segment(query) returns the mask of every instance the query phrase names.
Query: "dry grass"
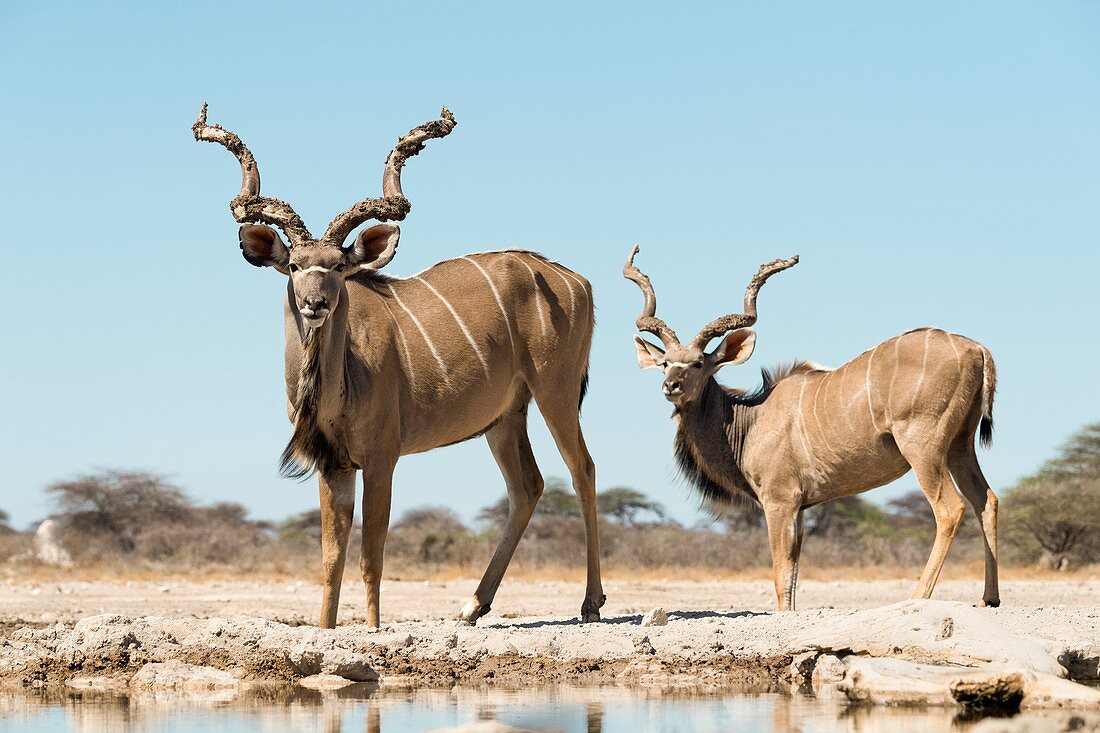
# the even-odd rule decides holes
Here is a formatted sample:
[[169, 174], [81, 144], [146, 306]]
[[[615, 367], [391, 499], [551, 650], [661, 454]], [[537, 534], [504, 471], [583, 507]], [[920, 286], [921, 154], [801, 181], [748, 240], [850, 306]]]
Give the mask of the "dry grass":
[[[12, 582], [44, 584], [70, 582], [163, 582], [170, 581], [233, 582], [250, 581], [279, 583], [302, 580], [320, 583], [319, 554], [315, 561], [298, 568], [252, 570], [223, 568], [189, 569], [161, 569], [149, 567], [122, 567], [110, 564], [85, 565], [71, 568], [61, 568], [29, 563], [8, 564], [0, 572], [0, 576]], [[610, 565], [603, 568], [603, 579], [615, 581], [687, 581], [694, 582], [771, 580], [771, 569], [763, 566], [736, 570], [707, 567], [693, 568], [673, 567], [621, 568]], [[923, 567], [919, 566], [877, 565], [846, 567], [819, 567], [804, 565], [800, 570], [800, 580], [827, 582], [849, 580], [917, 580]], [[437, 567], [408, 567], [386, 571], [386, 580], [445, 582], [480, 578], [483, 567], [453, 565]], [[1035, 566], [1001, 565], [1002, 580], [1092, 580], [1100, 578], [1100, 565], [1094, 564], [1066, 571], [1057, 571]], [[583, 566], [554, 565], [527, 567], [518, 564], [508, 569], [507, 578], [530, 582], [584, 582], [585, 572]], [[983, 577], [982, 562], [953, 562], [949, 560], [942, 571], [941, 580], [965, 580]], [[357, 568], [349, 566], [345, 573], [346, 582], [356, 582], [359, 576]]]

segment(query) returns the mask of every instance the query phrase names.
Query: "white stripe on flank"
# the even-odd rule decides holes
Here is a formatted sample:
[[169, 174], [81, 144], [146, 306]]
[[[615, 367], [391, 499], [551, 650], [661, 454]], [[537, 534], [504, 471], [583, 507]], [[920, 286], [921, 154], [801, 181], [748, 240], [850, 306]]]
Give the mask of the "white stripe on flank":
[[928, 343], [931, 331], [926, 329], [923, 347], [922, 365], [920, 372], [913, 388], [913, 393], [910, 404], [909, 410], [911, 414], [915, 405], [919, 390], [924, 378], [926, 369], [928, 352]]
[[387, 285], [395, 301], [399, 306], [410, 318], [415, 324], [425, 341], [429, 349], [437, 362], [446, 383], [450, 386], [450, 378], [445, 364], [435, 347], [423, 325], [420, 321], [405, 305], [400, 299], [392, 285]]
[[429, 289], [445, 306], [454, 318], [482, 365], [486, 378], [490, 379], [490, 373], [488, 364], [481, 350], [475, 341], [467, 327], [453, 307], [436, 288], [421, 277], [417, 276], [413, 278]]
[[[845, 389], [849, 373], [854, 373], [854, 369], [848, 368], [841, 368], [842, 375], [840, 387], [842, 396], [847, 396]], [[841, 411], [844, 416], [846, 425], [849, 431], [853, 431], [853, 409], [844, 409]], [[847, 403], [845, 403], [845, 407], [847, 407]]]
[[545, 315], [542, 303], [541, 293], [539, 291], [537, 279], [533, 270], [528, 263], [523, 260], [523, 258], [514, 253], [508, 253], [527, 268], [531, 275], [535, 288], [535, 300], [541, 328], [541, 334], [545, 337], [547, 332], [547, 328]]
[[474, 260], [467, 256], [462, 258], [475, 266], [486, 280], [490, 287], [494, 297], [505, 321], [509, 339], [513, 354], [515, 351], [515, 346], [512, 333], [510, 320], [504, 306], [496, 286], [486, 271]]
[[553, 266], [553, 263], [547, 263], [551, 265], [550, 269], [560, 277], [566, 285], [570, 295], [571, 308], [570, 313], [570, 323], [575, 316], [576, 312], [576, 299], [573, 287], [570, 281], [558, 268]]
[[406, 338], [397, 319], [387, 303], [382, 301], [396, 328], [403, 351], [406, 371], [409, 375], [411, 388], [415, 394], [416, 388], [415, 372]]
[[550, 260], [546, 260], [550, 265], [558, 269], [573, 280], [579, 285], [582, 292], [588, 298], [588, 293], [583, 280], [575, 273], [563, 265], [557, 262]]
[[900, 340], [907, 334], [904, 334], [894, 339], [895, 348], [894, 349], [894, 364], [892, 373], [884, 406], [884, 415], [888, 422], [892, 422], [893, 418], [891, 403], [894, 397], [894, 390], [897, 374], [899, 370], [899, 356]]
[[823, 384], [826, 389], [826, 400], [827, 402], [828, 386], [826, 383], [831, 374], [831, 372], [819, 379], [813, 400], [812, 409], [815, 426], [822, 442], [832, 456], [836, 457], [839, 454], [832, 448], [828, 438], [828, 428], [831, 428], [831, 424], [823, 430], [821, 421], [817, 413], [818, 400]]
[[799, 400], [796, 413], [798, 424], [798, 432], [802, 447], [808, 463], [812, 465], [813, 459], [806, 440], [803, 408], [802, 408], [805, 389], [807, 383], [805, 377], [803, 377], [799, 395]]
[[868, 365], [865, 379], [867, 400], [871, 422], [874, 429], [877, 433], [879, 429], [875, 420], [871, 398], [871, 392], [870, 373], [874, 356], [877, 351], [878, 345], [872, 349], [868, 362]]
[[949, 343], [954, 353], [956, 360], [957, 367], [961, 366], [960, 354], [956, 346], [955, 347], [953, 336], [956, 335], [949, 332], [945, 332]]

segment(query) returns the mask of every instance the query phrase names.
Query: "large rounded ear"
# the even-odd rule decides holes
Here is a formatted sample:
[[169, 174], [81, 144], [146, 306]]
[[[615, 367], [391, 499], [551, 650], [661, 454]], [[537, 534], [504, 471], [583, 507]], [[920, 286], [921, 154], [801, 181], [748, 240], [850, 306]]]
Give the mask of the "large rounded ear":
[[251, 264], [257, 267], [271, 266], [281, 271], [285, 270], [289, 262], [289, 250], [282, 241], [278, 233], [271, 227], [260, 224], [245, 224], [240, 227], [239, 232], [240, 248], [245, 259]]
[[756, 336], [754, 329], [750, 328], [741, 328], [728, 333], [713, 354], [714, 362], [717, 368], [729, 364], [740, 364], [747, 360], [754, 351]]
[[661, 348], [649, 342], [640, 336], [635, 334], [634, 339], [637, 352], [637, 358], [639, 366], [643, 370], [651, 368], [657, 368], [665, 353]]
[[357, 265], [365, 269], [377, 270], [382, 268], [392, 260], [395, 255], [400, 233], [399, 227], [393, 223], [382, 223], [360, 231], [352, 245], [347, 252], [350, 264]]

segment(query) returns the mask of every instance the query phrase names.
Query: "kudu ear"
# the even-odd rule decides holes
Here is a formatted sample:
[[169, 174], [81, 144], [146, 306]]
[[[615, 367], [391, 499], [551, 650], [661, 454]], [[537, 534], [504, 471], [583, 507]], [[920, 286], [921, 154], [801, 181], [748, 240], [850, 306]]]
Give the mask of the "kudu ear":
[[754, 351], [756, 336], [754, 329], [750, 328], [741, 328], [728, 333], [713, 354], [715, 365], [721, 367], [730, 364], [740, 364], [747, 360]]
[[637, 352], [637, 358], [639, 366], [643, 370], [651, 368], [656, 368], [659, 366], [658, 361], [663, 357], [665, 352], [657, 346], [652, 344], [640, 336], [635, 335], [634, 340]]
[[357, 265], [365, 269], [379, 270], [391, 261], [395, 255], [400, 233], [399, 227], [393, 223], [382, 223], [360, 231], [351, 247], [347, 251], [350, 264]]
[[251, 265], [258, 267], [271, 266], [283, 271], [289, 262], [289, 250], [282, 241], [278, 233], [271, 227], [260, 224], [245, 224], [239, 228], [239, 241], [243, 256]]

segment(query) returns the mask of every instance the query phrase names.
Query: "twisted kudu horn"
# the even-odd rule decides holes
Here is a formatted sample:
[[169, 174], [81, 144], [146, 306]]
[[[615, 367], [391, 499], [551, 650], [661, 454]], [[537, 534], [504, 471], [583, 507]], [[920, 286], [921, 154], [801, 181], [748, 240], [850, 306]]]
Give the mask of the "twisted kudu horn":
[[744, 298], [744, 313], [738, 314], [728, 314], [714, 320], [701, 330], [693, 340], [692, 345], [702, 350], [714, 338], [736, 329], [753, 325], [757, 319], [756, 299], [759, 291], [768, 278], [777, 273], [794, 266], [800, 258], [796, 255], [789, 259], [778, 259], [762, 265], [747, 287]]
[[638, 246], [635, 246], [623, 268], [623, 276], [637, 284], [644, 296], [644, 303], [641, 315], [636, 320], [636, 326], [639, 330], [651, 333], [659, 337], [666, 349], [680, 343], [676, 333], [662, 320], [655, 316], [656, 308], [656, 299], [654, 289], [649, 278], [634, 265], [634, 257], [640, 251]]
[[192, 128], [196, 140], [220, 144], [236, 157], [241, 166], [242, 178], [241, 192], [229, 203], [232, 214], [239, 223], [264, 223], [276, 225], [285, 233], [292, 247], [313, 241], [313, 237], [300, 217], [286, 201], [260, 196], [260, 177], [256, 160], [248, 148], [236, 134], [217, 125], [207, 124], [208, 103], [204, 103], [197, 119]]
[[432, 120], [413, 129], [400, 139], [387, 158], [383, 176], [382, 197], [365, 199], [355, 204], [333, 219], [322, 238], [323, 243], [341, 246], [349, 234], [357, 227], [368, 220], [391, 221], [403, 221], [412, 207], [402, 191], [400, 177], [402, 168], [408, 158], [417, 155], [424, 147], [427, 140], [444, 137], [452, 131], [457, 123], [453, 115], [447, 108], [443, 107], [438, 120]]

